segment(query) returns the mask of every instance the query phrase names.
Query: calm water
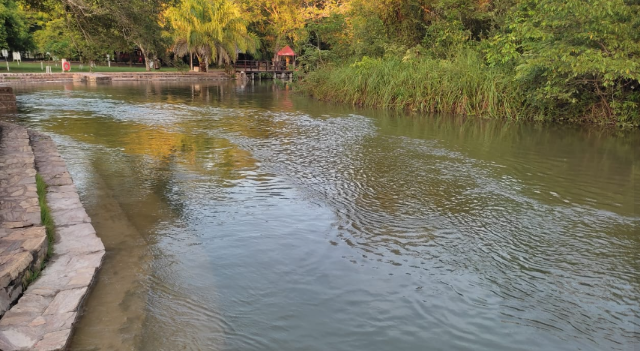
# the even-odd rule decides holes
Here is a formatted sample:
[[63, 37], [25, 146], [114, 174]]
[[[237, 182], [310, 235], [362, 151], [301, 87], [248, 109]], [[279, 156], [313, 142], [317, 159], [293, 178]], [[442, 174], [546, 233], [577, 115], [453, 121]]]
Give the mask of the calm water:
[[67, 162], [98, 233], [107, 247], [106, 260], [73, 340], [72, 350], [636, 350], [640, 347], [640, 139], [637, 132], [625, 134], [570, 128], [464, 120], [450, 117], [424, 117], [358, 110], [316, 102], [268, 83], [242, 86], [231, 83], [191, 84], [163, 83], [115, 83], [103, 86], [60, 84], [16, 87], [20, 109], [14, 120], [52, 135]]

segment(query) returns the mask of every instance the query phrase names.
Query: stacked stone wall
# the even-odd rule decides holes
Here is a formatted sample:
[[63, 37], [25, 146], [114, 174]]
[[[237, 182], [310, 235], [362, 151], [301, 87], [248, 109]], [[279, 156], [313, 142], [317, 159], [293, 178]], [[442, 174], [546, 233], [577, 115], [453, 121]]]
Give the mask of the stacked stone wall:
[[10, 87], [0, 87], [0, 111], [12, 111], [16, 109], [16, 98], [12, 88]]

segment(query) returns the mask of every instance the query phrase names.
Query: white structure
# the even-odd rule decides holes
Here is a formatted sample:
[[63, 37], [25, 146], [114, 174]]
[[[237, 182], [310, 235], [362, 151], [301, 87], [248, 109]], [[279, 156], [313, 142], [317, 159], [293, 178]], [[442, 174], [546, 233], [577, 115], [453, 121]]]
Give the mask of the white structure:
[[70, 62], [65, 59], [62, 59], [61, 63], [62, 67], [62, 72], [69, 71], [71, 70], [71, 67]]

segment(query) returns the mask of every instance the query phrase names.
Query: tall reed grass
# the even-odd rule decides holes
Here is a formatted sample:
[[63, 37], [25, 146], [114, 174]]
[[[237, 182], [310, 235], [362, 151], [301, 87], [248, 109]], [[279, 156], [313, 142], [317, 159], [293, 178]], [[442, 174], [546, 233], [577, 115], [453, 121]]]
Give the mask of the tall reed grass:
[[53, 254], [53, 244], [55, 240], [55, 226], [47, 203], [46, 196], [47, 185], [40, 174], [36, 174], [36, 187], [40, 209], [41, 209], [41, 224], [46, 228], [47, 244], [47, 251], [45, 257], [41, 262], [40, 266], [26, 272], [22, 282], [23, 290], [24, 290], [39, 277], [47, 262]]
[[46, 255], [46, 259], [50, 258], [53, 254], [53, 244], [55, 240], [55, 227], [53, 219], [50, 212], [46, 197], [47, 185], [44, 180], [40, 174], [36, 174], [36, 180], [37, 192], [39, 203], [41, 211], [41, 222], [44, 227], [45, 225], [47, 239], [48, 241], [48, 246]]
[[321, 100], [349, 103], [358, 106], [406, 109], [423, 112], [439, 112], [478, 116], [489, 118], [523, 119], [527, 114], [524, 95], [514, 81], [513, 76], [505, 73], [499, 69], [487, 66], [476, 52], [466, 52], [451, 60], [445, 60], [422, 58], [406, 61], [399, 58], [370, 59], [366, 58], [353, 64], [338, 65], [310, 73], [297, 85], [301, 91]]

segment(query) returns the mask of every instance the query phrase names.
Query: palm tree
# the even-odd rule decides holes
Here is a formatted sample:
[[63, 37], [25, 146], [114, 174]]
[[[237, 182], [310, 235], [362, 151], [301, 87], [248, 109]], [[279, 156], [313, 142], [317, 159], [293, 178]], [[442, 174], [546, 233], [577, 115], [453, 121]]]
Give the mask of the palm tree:
[[252, 53], [256, 51], [258, 41], [254, 34], [247, 32], [246, 24], [236, 4], [229, 0], [183, 0], [178, 6], [168, 8], [165, 15], [172, 25], [175, 40], [173, 51], [178, 55], [190, 54], [191, 68], [193, 70], [192, 54], [196, 55], [200, 62], [204, 62], [207, 68], [210, 58], [219, 64], [229, 64], [236, 60], [239, 52], [248, 52]]

